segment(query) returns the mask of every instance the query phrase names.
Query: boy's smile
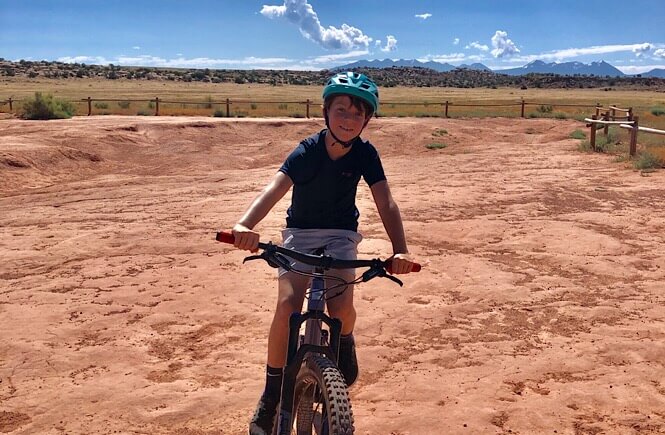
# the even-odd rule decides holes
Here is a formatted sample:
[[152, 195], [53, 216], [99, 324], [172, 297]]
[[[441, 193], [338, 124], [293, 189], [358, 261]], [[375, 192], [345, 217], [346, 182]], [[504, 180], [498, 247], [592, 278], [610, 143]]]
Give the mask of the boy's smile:
[[357, 108], [352, 105], [351, 100], [348, 96], [341, 95], [336, 97], [330, 106], [328, 113], [329, 127], [334, 135], [341, 141], [347, 142], [360, 135], [366, 123], [366, 119], [364, 111]]

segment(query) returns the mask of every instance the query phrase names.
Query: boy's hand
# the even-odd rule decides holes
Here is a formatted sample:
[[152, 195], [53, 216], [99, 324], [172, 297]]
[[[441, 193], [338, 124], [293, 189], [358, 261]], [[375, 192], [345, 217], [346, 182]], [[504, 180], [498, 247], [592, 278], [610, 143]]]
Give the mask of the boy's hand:
[[256, 232], [240, 224], [237, 224], [233, 227], [232, 232], [235, 238], [234, 246], [240, 249], [247, 250], [253, 252], [258, 252], [258, 244], [260, 240], [259, 233]]
[[411, 255], [407, 253], [399, 253], [392, 256], [391, 268], [392, 274], [405, 274], [411, 272], [413, 267], [414, 261]]

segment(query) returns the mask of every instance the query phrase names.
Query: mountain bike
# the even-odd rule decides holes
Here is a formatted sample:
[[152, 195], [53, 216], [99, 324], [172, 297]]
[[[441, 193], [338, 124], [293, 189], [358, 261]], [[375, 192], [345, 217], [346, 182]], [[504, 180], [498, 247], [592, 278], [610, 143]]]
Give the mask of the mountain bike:
[[[354, 420], [346, 383], [337, 366], [342, 324], [339, 319], [329, 317], [325, 312], [326, 294], [333, 290], [345, 288], [349, 285], [368, 281], [377, 277], [386, 278], [402, 286], [402, 281], [390, 274], [391, 260], [343, 260], [324, 255], [322, 250], [313, 254], [300, 252], [269, 243], [259, 243], [260, 254], [246, 257], [242, 263], [253, 260], [263, 260], [273, 267], [311, 276], [311, 284], [306, 293], [307, 309], [301, 313], [295, 312], [290, 316], [287, 358], [282, 384], [279, 412], [273, 433], [277, 435], [291, 435], [293, 428], [297, 435], [349, 435], [354, 433]], [[332, 269], [351, 269], [368, 268], [361, 276], [349, 282], [334, 276], [326, 275], [326, 271]], [[298, 271], [291, 266], [289, 258], [315, 267], [314, 273]], [[217, 232], [216, 241], [234, 244], [234, 235], [226, 232]], [[420, 265], [413, 263], [412, 272], [420, 271]], [[338, 282], [326, 288], [326, 279]], [[299, 334], [304, 323], [304, 334]]]

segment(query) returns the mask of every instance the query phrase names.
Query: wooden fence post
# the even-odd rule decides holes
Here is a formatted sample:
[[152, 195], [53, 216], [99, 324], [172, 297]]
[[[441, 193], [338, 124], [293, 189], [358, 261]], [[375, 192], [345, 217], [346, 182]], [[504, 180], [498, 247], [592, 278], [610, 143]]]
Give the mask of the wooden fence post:
[[613, 108], [617, 106], [613, 106], [611, 110], [611, 120], [614, 121], [616, 120], [616, 110], [617, 109]]
[[155, 116], [159, 116], [159, 97], [156, 97], [155, 100]]
[[309, 119], [310, 117], [310, 99], [307, 99], [306, 104], [306, 118]]
[[87, 97], [88, 112], [88, 116], [91, 116], [92, 108], [91, 99], [90, 95], [89, 97]]
[[633, 120], [633, 126], [631, 130], [630, 137], [630, 148], [629, 155], [632, 157], [636, 156], [637, 139], [639, 127], [639, 117], [635, 116]]
[[[605, 137], [607, 137], [609, 132], [609, 126], [607, 123], [603, 128], [603, 133]], [[610, 113], [608, 110], [604, 115], [602, 119], [605, 121], [609, 121], [610, 119]]]
[[631, 106], [628, 110], [628, 121], [632, 121], [633, 119], [633, 110]]
[[600, 115], [601, 105], [600, 103], [596, 103], [595, 111], [596, 110], [595, 116], [599, 117], [598, 116]]
[[12, 103], [12, 99], [10, 96], [8, 100], [9, 106], [9, 112], [11, 113], [13, 109]]
[[[591, 147], [594, 152], [596, 151], [596, 124], [592, 122], [593, 123], [590, 123], [591, 127], [590, 136], [590, 143]], [[598, 118], [597, 115], [593, 115], [591, 119], [595, 120]]]
[[445, 117], [448, 118], [449, 118], [449, 113], [448, 115], [449, 107], [449, 102], [450, 101], [446, 100], [445, 105]]
[[522, 97], [521, 102], [521, 117], [524, 118], [525, 118], [525, 101]]
[[228, 97], [226, 100], [226, 117], [230, 117], [230, 101]]

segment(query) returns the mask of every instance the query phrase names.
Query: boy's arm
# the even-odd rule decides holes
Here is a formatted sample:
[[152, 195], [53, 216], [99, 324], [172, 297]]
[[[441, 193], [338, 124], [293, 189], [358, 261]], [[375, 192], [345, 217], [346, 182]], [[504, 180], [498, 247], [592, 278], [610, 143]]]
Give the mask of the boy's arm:
[[393, 259], [392, 267], [393, 273], [407, 273], [411, 271], [412, 263], [412, 259], [408, 252], [400, 211], [391, 194], [387, 181], [383, 180], [373, 184], [370, 188], [378, 211], [384, 225], [386, 231], [393, 245], [393, 251], [395, 255]]
[[293, 184], [291, 178], [279, 170], [272, 180], [254, 200], [242, 217], [234, 227], [232, 232], [235, 237], [235, 246], [241, 249], [254, 251], [258, 250], [259, 234], [252, 230], [267, 214], [274, 206], [289, 190]]

